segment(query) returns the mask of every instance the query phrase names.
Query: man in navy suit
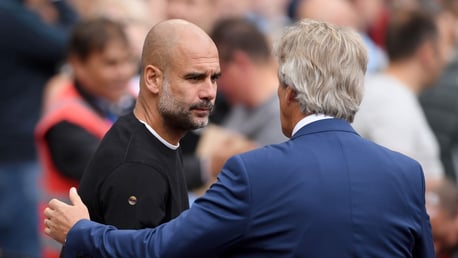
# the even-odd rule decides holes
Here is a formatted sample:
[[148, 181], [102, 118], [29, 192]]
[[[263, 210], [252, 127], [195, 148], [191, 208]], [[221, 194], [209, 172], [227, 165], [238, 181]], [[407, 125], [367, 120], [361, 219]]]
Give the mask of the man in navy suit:
[[279, 98], [283, 133], [291, 139], [281, 144], [273, 145], [232, 157], [224, 166], [215, 184], [185, 212], [175, 219], [154, 229], [134, 230], [123, 230], [89, 221], [87, 211], [74, 189], [70, 190], [71, 205], [53, 199], [45, 210], [46, 233], [66, 246], [66, 257], [84, 256], [99, 257], [290, 257], [340, 257], [434, 257], [430, 221], [425, 209], [425, 183], [421, 166], [416, 161], [361, 138], [350, 125], [361, 101], [368, 54], [356, 32], [317, 21], [303, 20], [286, 30], [276, 49], [279, 65]]

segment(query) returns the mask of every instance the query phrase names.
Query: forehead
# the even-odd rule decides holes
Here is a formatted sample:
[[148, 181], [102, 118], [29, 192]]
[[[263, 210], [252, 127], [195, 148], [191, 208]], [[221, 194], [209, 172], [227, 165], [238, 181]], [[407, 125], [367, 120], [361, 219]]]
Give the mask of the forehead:
[[216, 73], [220, 71], [220, 66], [219, 61], [218, 52], [215, 46], [211, 41], [203, 40], [190, 40], [182, 44], [178, 44], [173, 52], [173, 56], [172, 58], [174, 66], [174, 70], [179, 73], [190, 71], [213, 73]]

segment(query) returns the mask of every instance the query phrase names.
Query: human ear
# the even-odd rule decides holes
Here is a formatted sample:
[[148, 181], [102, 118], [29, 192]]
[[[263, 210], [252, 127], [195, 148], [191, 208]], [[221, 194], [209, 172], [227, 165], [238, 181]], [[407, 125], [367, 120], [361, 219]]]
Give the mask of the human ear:
[[83, 60], [78, 56], [74, 54], [71, 54], [68, 58], [68, 63], [69, 63], [72, 70], [72, 72], [75, 76], [79, 78], [81, 77], [85, 77], [85, 60]]
[[288, 104], [295, 102], [297, 102], [296, 96], [297, 98], [297, 93], [294, 89], [290, 87], [286, 87], [286, 92], [285, 96]]
[[155, 94], [159, 93], [162, 84], [163, 78], [163, 72], [158, 68], [152, 65], [147, 65], [144, 69], [144, 81], [147, 89], [151, 92]]

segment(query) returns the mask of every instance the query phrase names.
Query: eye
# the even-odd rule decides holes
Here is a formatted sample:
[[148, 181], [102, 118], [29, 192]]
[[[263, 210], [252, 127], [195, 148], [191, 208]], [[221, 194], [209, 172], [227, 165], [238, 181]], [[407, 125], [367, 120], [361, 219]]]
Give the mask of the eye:
[[215, 74], [211, 76], [211, 80], [213, 83], [217, 81], [221, 76], [221, 74], [219, 73], [217, 74]]

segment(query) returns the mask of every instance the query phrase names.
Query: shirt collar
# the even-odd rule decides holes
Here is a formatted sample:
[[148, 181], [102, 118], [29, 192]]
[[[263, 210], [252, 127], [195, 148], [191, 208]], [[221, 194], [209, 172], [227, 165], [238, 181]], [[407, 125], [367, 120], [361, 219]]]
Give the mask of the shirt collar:
[[334, 118], [334, 117], [322, 114], [313, 114], [309, 115], [300, 120], [295, 126], [292, 133], [292, 136], [296, 133], [302, 128], [307, 125], [313, 122], [321, 120]]
[[161, 142], [167, 147], [173, 150], [175, 150], [179, 148], [179, 143], [176, 145], [174, 145], [168, 142], [163, 138], [149, 125], [146, 122], [139, 119], [140, 122], [145, 125], [145, 126], [151, 133], [152, 134]]

